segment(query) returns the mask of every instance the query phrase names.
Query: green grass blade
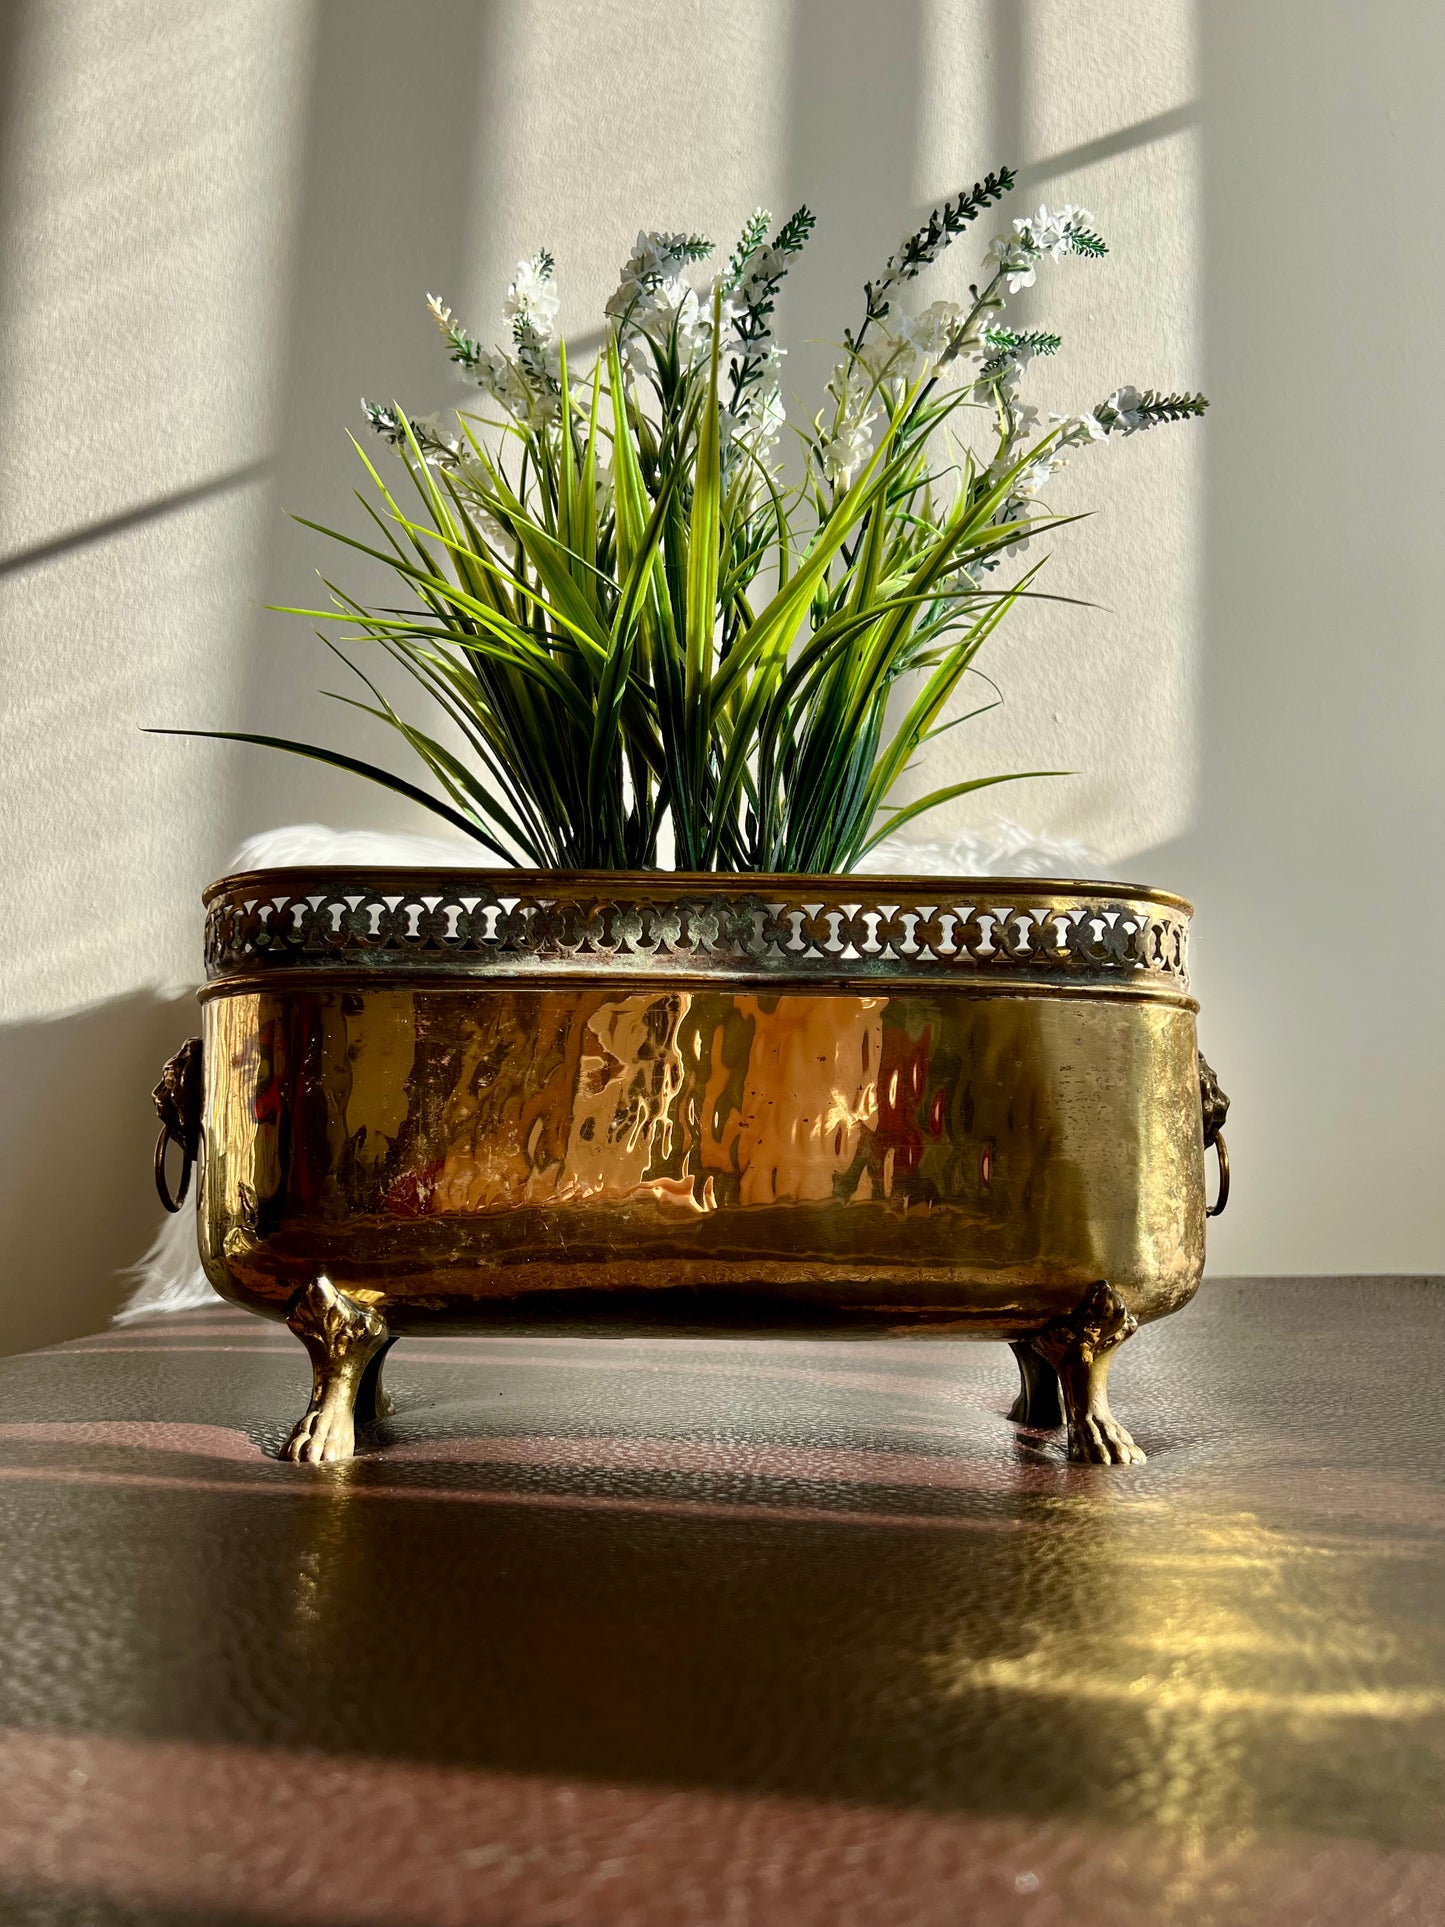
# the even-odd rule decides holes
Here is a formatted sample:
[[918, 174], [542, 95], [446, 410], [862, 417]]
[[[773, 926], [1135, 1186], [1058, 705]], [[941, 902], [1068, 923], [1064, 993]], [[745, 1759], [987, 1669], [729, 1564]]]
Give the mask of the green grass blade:
[[511, 853], [498, 843], [474, 820], [391, 772], [349, 755], [296, 741], [253, 732], [152, 727], [146, 733], [207, 738], [273, 748], [304, 757], [363, 777], [402, 796], [441, 817], [491, 851], [509, 866], [513, 861]]

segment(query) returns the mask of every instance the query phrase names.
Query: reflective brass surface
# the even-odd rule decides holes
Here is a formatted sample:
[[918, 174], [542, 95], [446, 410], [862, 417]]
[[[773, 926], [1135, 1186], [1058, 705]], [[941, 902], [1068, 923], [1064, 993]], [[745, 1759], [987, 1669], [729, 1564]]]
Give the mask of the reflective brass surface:
[[[1188, 1301], [1203, 1267], [1205, 1110], [1217, 1127], [1223, 1097], [1200, 1069], [1186, 972], [1187, 904], [1118, 886], [890, 879], [559, 878], [522, 874], [282, 872], [231, 879], [209, 891], [201, 1253], [222, 1295], [292, 1324], [317, 1363], [313, 1406], [292, 1442], [298, 1457], [347, 1454], [357, 1381], [352, 1327], [372, 1345], [437, 1324], [580, 1332], [999, 1336], [1036, 1343], [1022, 1368], [1039, 1411], [1061, 1396], [1076, 1456], [1128, 1463], [1137, 1452], [1103, 1392], [1109, 1353], [1131, 1329]], [[325, 1356], [308, 1291], [324, 1277], [337, 1346]]]
[[205, 1006], [208, 1083], [202, 1218], [204, 1262], [222, 1292], [281, 1316], [298, 1287], [321, 1271], [400, 1332], [440, 1320], [581, 1328], [773, 1330], [824, 1326], [894, 1333], [974, 1329], [1012, 1336], [1070, 1312], [1091, 1283], [1106, 1278], [1137, 1317], [1156, 1317], [1192, 1295], [1203, 1260], [1203, 1174], [1192, 1012], [1181, 1006], [1056, 997], [581, 989], [290, 988], [215, 996]]

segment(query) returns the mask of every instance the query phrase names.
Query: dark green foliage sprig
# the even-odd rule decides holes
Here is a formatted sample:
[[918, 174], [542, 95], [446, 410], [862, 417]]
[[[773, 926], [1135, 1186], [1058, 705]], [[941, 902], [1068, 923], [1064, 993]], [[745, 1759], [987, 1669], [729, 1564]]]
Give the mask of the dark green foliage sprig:
[[915, 278], [927, 266], [988, 207], [997, 203], [1017, 183], [1014, 169], [1005, 166], [936, 208], [919, 228], [909, 235], [889, 260], [879, 281], [865, 283], [865, 318], [856, 338], [845, 333], [845, 344], [856, 351], [870, 325], [883, 319], [889, 312], [888, 292], [903, 280]]
[[399, 447], [405, 443], [406, 432], [399, 413], [395, 407], [369, 401], [363, 396], [362, 405], [365, 417], [374, 431], [393, 447]]
[[723, 293], [731, 293], [741, 281], [748, 263], [766, 238], [772, 219], [770, 211], [759, 207], [746, 222], [738, 242], [729, 259], [723, 282]]
[[[770, 245], [775, 257], [771, 272], [756, 282], [745, 267], [736, 285], [743, 288], [747, 303], [733, 326], [742, 352], [735, 352], [729, 364], [731, 388], [727, 406], [735, 414], [742, 405], [748, 390], [764, 377], [767, 367], [765, 351], [771, 340], [771, 321], [780, 289], [791, 259], [803, 250], [817, 219], [805, 204], [785, 221]], [[754, 245], [747, 259], [755, 259], [759, 245]]]
[[816, 216], [804, 203], [788, 219], [773, 240], [772, 246], [783, 254], [795, 254], [801, 251], [816, 224]]
[[[555, 395], [560, 392], [558, 380], [550, 368], [548, 358], [548, 342], [539, 331], [532, 314], [524, 307], [514, 317], [511, 332], [518, 365], [534, 393]], [[532, 258], [531, 265], [541, 280], [551, 280], [555, 267], [555, 260], [550, 251], [543, 249]]]
[[1075, 229], [1067, 235], [1067, 251], [1088, 258], [1100, 258], [1108, 253], [1107, 243], [1096, 233], [1086, 229]]
[[1209, 407], [1209, 401], [1202, 393], [1162, 395], [1152, 390], [1143, 392], [1139, 411], [1152, 423], [1181, 420], [1201, 417]]
[[1035, 354], [1046, 357], [1053, 355], [1062, 344], [1062, 337], [1044, 330], [1020, 331], [996, 325], [983, 329], [982, 340], [994, 350], [983, 362], [979, 372], [980, 383], [989, 383], [1018, 369], [1022, 361]]
[[458, 452], [457, 445], [433, 432], [425, 422], [408, 423], [395, 404], [388, 405], [367, 401], [363, 396], [362, 405], [365, 416], [372, 428], [391, 446], [400, 450], [407, 446], [409, 429], [424, 457], [429, 460], [439, 460], [449, 464], [454, 462]]
[[[1131, 432], [1166, 423], [1201, 417], [1209, 407], [1208, 399], [1200, 393], [1190, 394], [1175, 393], [1163, 394], [1152, 389], [1141, 393], [1129, 414], [1135, 417]], [[1097, 413], [1103, 420], [1109, 404], [1103, 404]]]
[[473, 374], [483, 359], [483, 350], [480, 343], [458, 322], [451, 309], [437, 297], [428, 295], [428, 307], [448, 347], [448, 359]]
[[983, 328], [983, 339], [1002, 353], [1016, 355], [1021, 351], [1042, 356], [1052, 356], [1062, 345], [1062, 336], [1043, 330], [1019, 331], [996, 323]]

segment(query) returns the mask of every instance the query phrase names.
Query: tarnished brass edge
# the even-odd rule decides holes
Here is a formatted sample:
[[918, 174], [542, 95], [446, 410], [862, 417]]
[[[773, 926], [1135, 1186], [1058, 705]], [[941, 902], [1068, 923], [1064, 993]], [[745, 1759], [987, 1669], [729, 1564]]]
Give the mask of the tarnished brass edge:
[[1198, 1000], [1171, 983], [1143, 981], [1035, 980], [1020, 977], [1016, 970], [994, 981], [974, 972], [924, 974], [796, 977], [729, 969], [726, 973], [611, 971], [595, 973], [567, 970], [513, 972], [491, 965], [472, 971], [447, 960], [429, 969], [400, 969], [385, 960], [370, 968], [278, 965], [269, 969], [219, 977], [197, 988], [201, 1004], [222, 995], [279, 990], [283, 988], [455, 991], [471, 994], [479, 989], [557, 991], [589, 990], [612, 995], [646, 991], [696, 990], [858, 996], [887, 992], [927, 995], [931, 990], [989, 998], [1097, 996], [1149, 1004], [1164, 1003], [1198, 1014]]
[[651, 898], [661, 893], [754, 896], [765, 894], [792, 895], [812, 890], [823, 896], [877, 897], [895, 889], [911, 894], [959, 894], [1108, 897], [1168, 907], [1192, 919], [1195, 907], [1187, 898], [1157, 888], [1108, 879], [889, 874], [755, 873], [666, 871], [544, 871], [524, 869], [297, 864], [232, 873], [211, 883], [202, 893], [203, 906], [237, 888], [282, 887], [288, 879], [315, 878], [323, 884], [353, 883], [360, 887], [461, 889], [470, 882], [525, 897], [553, 888], [567, 892], [585, 889], [608, 899], [625, 899], [633, 894]]

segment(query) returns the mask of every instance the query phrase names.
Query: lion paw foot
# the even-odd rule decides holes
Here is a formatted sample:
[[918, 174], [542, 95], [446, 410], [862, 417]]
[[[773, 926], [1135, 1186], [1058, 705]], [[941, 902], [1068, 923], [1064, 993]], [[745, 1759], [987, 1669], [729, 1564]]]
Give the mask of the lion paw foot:
[[1146, 1454], [1135, 1443], [1127, 1429], [1108, 1412], [1086, 1414], [1069, 1427], [1068, 1458], [1073, 1463], [1139, 1465], [1147, 1463]]
[[354, 1456], [354, 1421], [352, 1411], [324, 1404], [310, 1409], [296, 1425], [282, 1452], [283, 1459], [296, 1463], [328, 1463], [349, 1460]]

